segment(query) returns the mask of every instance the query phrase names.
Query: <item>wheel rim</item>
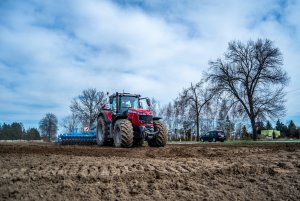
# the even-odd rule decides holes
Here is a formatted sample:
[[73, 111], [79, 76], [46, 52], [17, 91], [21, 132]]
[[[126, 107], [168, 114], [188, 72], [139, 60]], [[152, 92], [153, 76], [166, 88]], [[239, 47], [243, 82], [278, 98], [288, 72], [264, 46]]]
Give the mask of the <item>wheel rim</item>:
[[100, 125], [99, 128], [97, 130], [97, 138], [99, 142], [102, 142], [102, 128]]
[[118, 127], [115, 132], [115, 137], [114, 141], [116, 146], [119, 146], [120, 144], [120, 130]]
[[214, 143], [216, 141], [214, 137], [213, 140]]

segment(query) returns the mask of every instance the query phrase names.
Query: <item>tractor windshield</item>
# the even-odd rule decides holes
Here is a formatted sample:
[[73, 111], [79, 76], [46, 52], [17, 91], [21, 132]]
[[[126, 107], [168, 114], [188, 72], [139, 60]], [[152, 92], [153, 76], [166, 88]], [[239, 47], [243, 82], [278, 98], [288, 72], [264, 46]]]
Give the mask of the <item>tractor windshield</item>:
[[139, 108], [139, 98], [134, 96], [122, 96], [121, 99], [120, 103], [121, 102], [120, 106], [122, 107], [120, 107], [121, 113], [128, 110], [128, 108]]

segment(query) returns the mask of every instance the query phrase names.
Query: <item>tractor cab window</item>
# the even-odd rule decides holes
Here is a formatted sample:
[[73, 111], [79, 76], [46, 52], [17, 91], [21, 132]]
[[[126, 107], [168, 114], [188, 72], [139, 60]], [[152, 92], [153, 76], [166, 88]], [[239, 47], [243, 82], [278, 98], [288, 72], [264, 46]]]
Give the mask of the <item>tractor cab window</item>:
[[139, 108], [139, 101], [137, 97], [131, 96], [123, 96], [122, 98], [121, 96], [120, 107], [120, 112], [123, 113], [123, 112], [128, 110], [128, 108]]
[[139, 107], [143, 109], [151, 109], [148, 105], [146, 99], [140, 99], [139, 102], [140, 106]]

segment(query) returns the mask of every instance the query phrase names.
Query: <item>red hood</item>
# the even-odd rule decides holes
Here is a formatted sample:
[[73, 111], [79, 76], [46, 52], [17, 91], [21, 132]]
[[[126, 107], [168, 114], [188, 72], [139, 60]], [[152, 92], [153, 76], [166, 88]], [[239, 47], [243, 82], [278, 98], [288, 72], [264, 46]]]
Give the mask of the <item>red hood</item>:
[[143, 109], [139, 108], [129, 108], [128, 111], [130, 113], [135, 113], [140, 114], [141, 113], [145, 115], [152, 115], [152, 111], [150, 110]]

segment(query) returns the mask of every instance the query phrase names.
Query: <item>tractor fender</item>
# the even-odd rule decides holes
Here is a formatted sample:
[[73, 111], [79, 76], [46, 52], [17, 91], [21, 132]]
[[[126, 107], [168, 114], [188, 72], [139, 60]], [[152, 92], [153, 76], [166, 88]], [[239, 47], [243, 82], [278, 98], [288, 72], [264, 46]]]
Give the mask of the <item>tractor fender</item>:
[[97, 121], [101, 116], [103, 116], [106, 123], [110, 123], [110, 120], [109, 120], [107, 115], [105, 111], [101, 111], [98, 115], [97, 117]]
[[122, 119], [127, 119], [127, 115], [118, 115], [120, 116], [116, 116], [114, 119], [113, 125], [117, 120]]
[[154, 115], [153, 120], [159, 120], [163, 118], [159, 117], [155, 117]]

